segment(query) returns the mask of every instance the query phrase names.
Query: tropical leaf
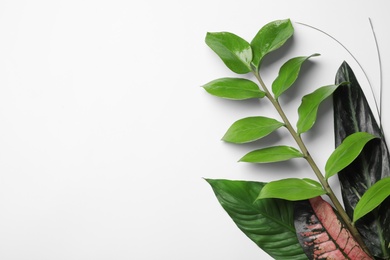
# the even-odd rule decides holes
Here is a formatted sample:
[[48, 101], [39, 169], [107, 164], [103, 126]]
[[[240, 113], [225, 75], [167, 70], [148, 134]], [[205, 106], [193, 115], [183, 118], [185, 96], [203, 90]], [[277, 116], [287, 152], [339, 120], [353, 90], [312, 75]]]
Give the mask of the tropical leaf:
[[215, 96], [228, 99], [239, 100], [243, 100], [253, 98], [262, 98], [265, 96], [265, 92], [261, 91], [256, 83], [250, 80], [241, 78], [221, 78], [215, 80], [208, 83], [203, 86], [206, 91], [211, 94]]
[[343, 169], [353, 162], [359, 155], [366, 144], [373, 139], [376, 138], [374, 135], [364, 132], [356, 132], [346, 137], [340, 145], [336, 148], [327, 161], [325, 167], [325, 178], [327, 179], [336, 174]]
[[355, 222], [359, 219], [365, 215], [370, 212], [383, 202], [390, 194], [390, 177], [382, 179], [377, 182], [367, 190], [357, 204], [354, 211], [353, 221]]
[[307, 259], [297, 239], [296, 233], [293, 220], [293, 202], [275, 199], [270, 199], [255, 201], [256, 197], [264, 186], [265, 183], [246, 181], [216, 180], [207, 179], [211, 186], [218, 200], [222, 206], [242, 232], [267, 253], [275, 259], [296, 260]]
[[328, 97], [337, 89], [338, 85], [330, 85], [328, 86], [324, 86], [307, 95], [302, 98], [301, 104], [298, 109], [298, 113], [299, 117], [297, 123], [297, 131], [299, 135], [311, 129], [315, 122], [317, 117], [317, 112], [320, 104]]
[[289, 146], [276, 146], [272, 147], [269, 147], [252, 151], [247, 154], [239, 160], [240, 162], [263, 163], [267, 163], [284, 161], [289, 160], [295, 158], [303, 157], [303, 154], [301, 152], [294, 148]]
[[252, 41], [251, 44], [253, 52], [253, 56], [252, 65], [257, 69], [259, 69], [264, 56], [273, 51], [281, 47], [294, 33], [294, 29], [289, 18], [285, 20], [277, 20], [269, 23], [262, 27], [258, 32]]
[[268, 135], [277, 129], [284, 125], [284, 124], [274, 119], [266, 117], [257, 116], [255, 117], [249, 117], [241, 119], [233, 123], [227, 131], [223, 137], [222, 140], [233, 143], [245, 143], [254, 141], [264, 137]]
[[311, 179], [303, 178], [305, 179], [292, 178], [288, 178], [275, 181], [272, 181], [266, 184], [259, 194], [257, 198], [258, 199], [276, 198], [288, 200], [293, 201], [303, 200], [316, 197], [327, 193], [322, 187], [320, 183]]
[[208, 46], [219, 56], [228, 68], [235, 72], [239, 74], [244, 74], [250, 72], [251, 68], [250, 64], [252, 60], [252, 50], [250, 44], [246, 41], [240, 37], [232, 33], [228, 32], [209, 32], [206, 36], [205, 41]]
[[[336, 76], [336, 84], [343, 82], [349, 82], [349, 84], [341, 86], [333, 93], [334, 115], [334, 126], [336, 146], [339, 146], [344, 139], [350, 134], [358, 132], [367, 132], [381, 138], [373, 140], [366, 145], [358, 157], [348, 166], [338, 173], [344, 206], [348, 215], [352, 220], [354, 210], [359, 200], [370, 186], [380, 180], [390, 176], [390, 169], [389, 152], [382, 131], [379, 127], [361, 88], [352, 70], [345, 61], [340, 67]], [[365, 243], [373, 255], [382, 259], [390, 259], [390, 198], [387, 198], [380, 206], [357, 221], [355, 225], [361, 234]]]
[[321, 55], [316, 53], [309, 56], [297, 57], [293, 58], [289, 60], [284, 64], [282, 66], [280, 69], [278, 76], [274, 81], [272, 85], [272, 90], [276, 99], [284, 92], [289, 88], [291, 87], [298, 77], [302, 64], [307, 60], [312, 57], [318, 56]]
[[372, 259], [362, 249], [336, 214], [332, 207], [320, 197], [309, 199], [296, 203], [294, 213], [294, 221], [298, 239], [306, 254], [309, 259], [342, 259], [357, 260]]

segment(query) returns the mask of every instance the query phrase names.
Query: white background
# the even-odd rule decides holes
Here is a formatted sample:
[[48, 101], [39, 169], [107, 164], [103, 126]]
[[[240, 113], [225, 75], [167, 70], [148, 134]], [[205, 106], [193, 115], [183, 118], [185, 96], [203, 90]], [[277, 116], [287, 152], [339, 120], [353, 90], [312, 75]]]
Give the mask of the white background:
[[[382, 57], [383, 73], [383, 100], [389, 99], [390, 91], [386, 87], [390, 82], [388, 74], [390, 67], [389, 7], [387, 1], [232, 1], [102, 1], [4, 1], [0, 2], [0, 259], [40, 259], [135, 259], [206, 260], [269, 259], [267, 255], [241, 233], [220, 206], [204, 178], [217, 178], [268, 181], [280, 178], [312, 176], [303, 160], [269, 165], [253, 165], [237, 163], [238, 159], [250, 150], [274, 143], [292, 144], [287, 133], [280, 131], [255, 144], [239, 146], [225, 144], [219, 140], [231, 123], [240, 118], [253, 115], [276, 116], [266, 101], [233, 102], [209, 96], [200, 86], [219, 77], [235, 76], [203, 42], [207, 31], [230, 31], [250, 41], [261, 27], [272, 20], [291, 18], [295, 29], [294, 38], [277, 54], [270, 55], [265, 62], [263, 75], [268, 86], [276, 76], [279, 66], [290, 57], [322, 53], [304, 66], [304, 73], [294, 86], [281, 100], [294, 123], [300, 97], [321, 86], [333, 83], [335, 73], [343, 60], [347, 60], [358, 76], [363, 88], [371, 96], [367, 82], [360, 67], [344, 49], [324, 34], [296, 23], [303, 22], [322, 29], [342, 42], [359, 60], [377, 93], [380, 85], [378, 59], [368, 18], [372, 19]], [[333, 132], [331, 102], [327, 100], [320, 110], [320, 117], [315, 127], [304, 137], [313, 156], [322, 168], [333, 147]], [[385, 110], [382, 115], [385, 132], [390, 134], [388, 114]], [[333, 184], [337, 191], [336, 177]]]

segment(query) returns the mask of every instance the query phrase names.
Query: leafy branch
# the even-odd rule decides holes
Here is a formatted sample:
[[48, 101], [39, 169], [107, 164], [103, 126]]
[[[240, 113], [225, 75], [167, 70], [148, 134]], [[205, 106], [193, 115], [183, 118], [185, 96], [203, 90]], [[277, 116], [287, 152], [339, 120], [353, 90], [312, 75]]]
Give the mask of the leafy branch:
[[[312, 169], [318, 180], [290, 178], [263, 184], [254, 202], [272, 199], [281, 199], [289, 201], [300, 201], [317, 197], [326, 194], [332, 202], [336, 210], [337, 218], [341, 217], [341, 222], [364, 251], [359, 251], [359, 257], [371, 258], [365, 243], [348, 215], [335, 195], [329, 184], [328, 179], [347, 167], [356, 159], [368, 142], [379, 137], [378, 136], [364, 131], [356, 131], [345, 138], [328, 159], [325, 168], [324, 176], [311, 156], [301, 137], [302, 134], [310, 130], [316, 121], [318, 108], [323, 101], [330, 96], [340, 87], [348, 84], [348, 82], [339, 82], [335, 85], [324, 86], [303, 97], [302, 102], [298, 109], [299, 118], [295, 130], [283, 110], [278, 99], [284, 92], [292, 86], [298, 77], [301, 67], [306, 60], [320, 55], [316, 53], [311, 55], [292, 58], [283, 64], [277, 77], [272, 83], [272, 93], [264, 82], [260, 74], [261, 63], [266, 55], [282, 46], [293, 34], [294, 30], [291, 21], [287, 19], [272, 22], [262, 27], [250, 43], [236, 35], [228, 32], [206, 33], [206, 43], [222, 60], [229, 69], [238, 74], [252, 73], [260, 85], [250, 80], [241, 78], [223, 78], [212, 81], [203, 86], [208, 93], [218, 97], [237, 100], [266, 97], [272, 104], [280, 116], [281, 121], [271, 118], [260, 116], [243, 118], [235, 122], [227, 131], [223, 138], [224, 141], [238, 144], [250, 142], [263, 138], [282, 127], [287, 129], [296, 143], [299, 149], [288, 146], [273, 146], [252, 151], [242, 157], [239, 161], [254, 163], [263, 163], [278, 162], [296, 158], [304, 158]], [[383, 192], [376, 196], [377, 190], [383, 190], [389, 187], [389, 181], [379, 183], [367, 196], [371, 199], [362, 199], [363, 202], [356, 206], [354, 222], [375, 208], [389, 195], [389, 192]], [[213, 180], [208, 180], [222, 205], [231, 205], [221, 196], [221, 189], [216, 188], [220, 182]], [[235, 211], [230, 207], [226, 206], [227, 213]], [[375, 196], [375, 203], [368, 202]], [[261, 243], [256, 242], [260, 247], [264, 248]], [[349, 256], [349, 252], [345, 251], [344, 254]], [[248, 232], [241, 229], [249, 236]], [[278, 252], [270, 252], [271, 255]]]

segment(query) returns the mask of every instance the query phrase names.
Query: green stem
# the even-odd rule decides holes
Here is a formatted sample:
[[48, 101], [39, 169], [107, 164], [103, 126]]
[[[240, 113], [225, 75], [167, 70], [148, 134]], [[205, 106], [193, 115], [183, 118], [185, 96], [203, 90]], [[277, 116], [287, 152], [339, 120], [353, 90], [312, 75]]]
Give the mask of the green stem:
[[323, 175], [308, 151], [308, 150], [301, 137], [295, 130], [292, 126], [283, 110], [280, 105], [277, 99], [275, 99], [266, 86], [258, 72], [254, 70], [252, 71], [259, 82], [263, 90], [266, 94], [267, 99], [268, 98], [275, 108], [284, 122], [285, 126], [299, 147], [302, 153], [320, 182], [339, 214], [345, 224], [352, 235], [366, 253], [370, 256], [372, 255], [369, 252], [358, 231], [347, 214], [339, 201], [335, 195], [329, 184]]

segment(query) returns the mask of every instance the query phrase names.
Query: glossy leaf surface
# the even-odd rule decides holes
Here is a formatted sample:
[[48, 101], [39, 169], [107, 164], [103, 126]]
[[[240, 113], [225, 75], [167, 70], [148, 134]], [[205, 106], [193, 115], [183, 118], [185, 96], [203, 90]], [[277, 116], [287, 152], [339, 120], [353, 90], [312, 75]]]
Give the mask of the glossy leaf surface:
[[390, 196], [390, 177], [387, 177], [387, 178], [380, 180], [377, 182], [367, 190], [357, 204], [354, 211], [353, 221], [355, 222], [359, 219], [365, 215], [370, 212], [378, 206], [389, 196]]
[[282, 66], [279, 71], [278, 77], [275, 79], [272, 85], [272, 90], [276, 99], [284, 92], [289, 88], [291, 87], [298, 77], [302, 64], [307, 60], [312, 57], [319, 56], [319, 54], [312, 54], [314, 55], [300, 57], [296, 57], [289, 60], [284, 64]]
[[315, 197], [322, 195], [326, 193], [322, 188], [321, 184], [316, 181], [309, 179], [289, 178], [270, 182], [266, 184], [260, 193], [257, 199], [273, 198], [277, 198], [292, 201], [303, 200]]
[[222, 206], [243, 233], [247, 236], [262, 249], [275, 259], [296, 260], [307, 259], [297, 239], [293, 221], [293, 202], [275, 199], [271, 199], [255, 201], [256, 197], [259, 193], [265, 184], [263, 183], [246, 181], [214, 180], [208, 180], [218, 200]]
[[236, 143], [245, 143], [257, 140], [264, 137], [268, 135], [277, 129], [284, 125], [284, 124], [274, 119], [265, 117], [258, 116], [256, 117], [249, 117], [241, 119], [232, 124], [232, 125], [225, 134], [222, 139], [227, 142]]
[[327, 161], [325, 167], [325, 178], [327, 179], [336, 174], [354, 161], [358, 156], [361, 152], [366, 143], [375, 138], [373, 135], [365, 132], [358, 132], [350, 135], [346, 137], [340, 145], [336, 148]]
[[241, 78], [221, 78], [215, 80], [208, 83], [203, 86], [206, 91], [211, 94], [223, 98], [237, 100], [243, 100], [253, 98], [263, 98], [266, 94], [260, 90], [257, 84], [250, 80]]
[[253, 58], [252, 63], [255, 68], [259, 69], [264, 56], [273, 51], [281, 47], [294, 33], [294, 29], [289, 18], [285, 20], [279, 20], [271, 22], [262, 27], [251, 42], [253, 53]]
[[262, 163], [267, 163], [284, 161], [289, 160], [295, 158], [303, 157], [303, 154], [295, 148], [287, 146], [273, 146], [275, 147], [270, 147], [257, 150], [250, 152], [240, 159], [241, 162]]
[[222, 60], [229, 69], [236, 73], [240, 74], [244, 74], [250, 72], [251, 70], [250, 64], [252, 60], [252, 50], [250, 44], [246, 41], [240, 37], [234, 34], [227, 32], [209, 32], [206, 36], [205, 42]]
[[[340, 181], [342, 195], [345, 209], [350, 218], [353, 219], [353, 212], [357, 203], [369, 187], [370, 187], [379, 180], [390, 176], [389, 152], [381, 130], [378, 125], [361, 88], [352, 70], [345, 61], [340, 67], [336, 76], [336, 84], [343, 82], [351, 82], [347, 85], [340, 86], [333, 94], [334, 118], [336, 146], [338, 146], [346, 136], [356, 132], [367, 132], [382, 138], [370, 141], [363, 149], [359, 156], [348, 166], [338, 173], [338, 177]], [[381, 205], [357, 221], [355, 225], [361, 234], [365, 243], [374, 256], [385, 259], [390, 257], [390, 198], [387, 198]]]
[[325, 201], [320, 197], [316, 197], [309, 200], [300, 201], [295, 204], [294, 217], [295, 228], [296, 228], [298, 238], [306, 254], [309, 259], [341, 259], [358, 260], [371, 259], [361, 248], [347, 229], [338, 218], [330, 204]]
[[302, 98], [302, 102], [298, 109], [298, 113], [299, 117], [297, 123], [297, 130], [298, 134], [303, 133], [311, 129], [317, 119], [317, 115], [318, 109], [321, 103], [335, 91], [338, 85], [331, 85], [322, 87], [307, 95]]

